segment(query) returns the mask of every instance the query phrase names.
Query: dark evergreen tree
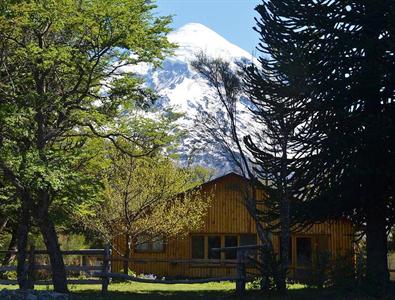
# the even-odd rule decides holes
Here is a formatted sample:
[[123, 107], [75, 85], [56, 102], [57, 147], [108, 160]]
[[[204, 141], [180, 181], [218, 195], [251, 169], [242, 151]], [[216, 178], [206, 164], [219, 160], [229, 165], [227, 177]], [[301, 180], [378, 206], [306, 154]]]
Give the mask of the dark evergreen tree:
[[295, 194], [294, 169], [292, 162], [295, 156], [298, 134], [306, 116], [301, 108], [303, 104], [304, 77], [303, 64], [300, 64], [302, 58], [296, 44], [290, 43], [284, 20], [279, 19], [276, 27], [265, 27], [261, 21], [257, 20], [257, 27], [253, 28], [261, 35], [260, 43], [257, 48], [260, 53], [257, 65], [252, 65], [246, 68], [244, 84], [245, 89], [254, 105], [253, 111], [257, 122], [263, 125], [259, 131], [255, 130], [254, 135], [245, 136], [244, 142], [254, 158], [253, 162], [257, 168], [259, 176], [264, 185], [268, 195], [265, 205], [269, 208], [262, 213], [262, 218], [272, 225], [272, 231], [279, 232], [280, 252], [278, 274], [279, 283], [277, 285], [283, 292], [286, 288], [286, 277], [289, 265], [289, 257], [291, 226], [291, 206], [292, 198]]
[[294, 149], [295, 157], [293, 181], [298, 201], [293, 204], [293, 222], [307, 224], [331, 218], [347, 217], [351, 219], [366, 236], [367, 248], [367, 266], [366, 277], [370, 290], [379, 293], [384, 292], [389, 281], [387, 262], [387, 241], [388, 231], [394, 223], [395, 122], [395, 104], [394, 100], [395, 86], [395, 2], [387, 0], [351, 0], [347, 1], [333, 0], [270, 0], [256, 7], [259, 14], [258, 29], [261, 36], [261, 49], [268, 58], [262, 61], [262, 72], [278, 81], [278, 86], [284, 85], [285, 89], [271, 88], [276, 85], [269, 81], [264, 83], [264, 93], [267, 99], [277, 99], [283, 90], [287, 97], [290, 91], [296, 91], [297, 113], [303, 120], [297, 128], [298, 143]]
[[[259, 60], [262, 67], [251, 66], [246, 69], [245, 88], [254, 106], [253, 110], [257, 122], [263, 125], [259, 131], [254, 127], [254, 134], [245, 137], [244, 142], [254, 158], [253, 163], [256, 167], [256, 174], [263, 184], [268, 195], [265, 205], [268, 209], [261, 212], [261, 217], [264, 222], [271, 225], [271, 231], [279, 232], [280, 252], [278, 273], [276, 286], [281, 291], [286, 291], [286, 277], [289, 265], [289, 260], [291, 215], [290, 206], [292, 197], [295, 193], [292, 160], [296, 138], [297, 128], [303, 118], [298, 111], [300, 103], [298, 102], [300, 91], [297, 77], [275, 70], [276, 63], [269, 56], [263, 55]], [[262, 46], [259, 50], [264, 54], [269, 54]]]

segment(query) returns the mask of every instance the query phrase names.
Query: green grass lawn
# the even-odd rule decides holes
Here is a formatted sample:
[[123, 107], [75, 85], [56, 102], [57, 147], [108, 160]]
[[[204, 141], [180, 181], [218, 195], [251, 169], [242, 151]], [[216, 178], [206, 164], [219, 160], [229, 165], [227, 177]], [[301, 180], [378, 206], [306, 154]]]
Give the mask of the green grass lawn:
[[[239, 299], [248, 300], [256, 300], [260, 299], [265, 300], [369, 300], [372, 298], [333, 290], [322, 290], [306, 288], [302, 285], [291, 285], [287, 295], [283, 296], [267, 295], [263, 295], [255, 290], [248, 290], [245, 296], [241, 297], [237, 297], [234, 293], [235, 283], [222, 283], [192, 284], [179, 284], [173, 285], [138, 283], [112, 283], [109, 287], [109, 293], [105, 296], [101, 295], [101, 285], [69, 285], [73, 300], [102, 300], [106, 299], [111, 300], [124, 300], [128, 299], [139, 300], [156, 300], [160, 299], [175, 300], [195, 300], [199, 299], [210, 300], [235, 300]], [[39, 286], [38, 289], [47, 289], [48, 287]], [[7, 287], [0, 285], [0, 290]], [[384, 298], [390, 300], [395, 299], [395, 294], [393, 298]], [[6, 288], [17, 288], [15, 286]]]

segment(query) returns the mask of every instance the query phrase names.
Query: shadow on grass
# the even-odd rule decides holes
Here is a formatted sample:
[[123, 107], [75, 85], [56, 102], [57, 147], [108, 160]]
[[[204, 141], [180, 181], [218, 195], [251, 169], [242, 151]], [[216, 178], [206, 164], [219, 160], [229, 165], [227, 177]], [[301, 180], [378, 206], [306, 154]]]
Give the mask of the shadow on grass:
[[[124, 300], [128, 299], [139, 300], [157, 300], [161, 299], [174, 300], [248, 300], [333, 300], [377, 300], [377, 298], [372, 298], [361, 292], [354, 292], [349, 290], [325, 289], [322, 290], [311, 288], [292, 289], [288, 290], [286, 295], [263, 294], [258, 291], [250, 290], [246, 292], [243, 296], [236, 296], [233, 290], [172, 290], [164, 288], [155, 290], [117, 291], [110, 291], [106, 296], [102, 296], [97, 290], [86, 290], [73, 293], [71, 300]], [[389, 291], [388, 295], [380, 299], [385, 300], [395, 300], [395, 285], [391, 285]]]
[[260, 299], [269, 300], [341, 300], [345, 299], [360, 300], [358, 299], [365, 300], [365, 298], [358, 298], [342, 295], [337, 291], [311, 289], [305, 288], [307, 289], [290, 290], [286, 295], [281, 296], [277, 295], [263, 294], [257, 291], [248, 291], [242, 296], [238, 296], [232, 291], [166, 291], [134, 292], [127, 291], [121, 292], [109, 292], [105, 297], [96, 291], [85, 291], [73, 294], [72, 300], [86, 300], [90, 299], [95, 300], [124, 300], [128, 299], [139, 300], [157, 300], [161, 299], [184, 300], [199, 300], [203, 299], [214, 300], [220, 300], [224, 299], [229, 300], [262, 300]]

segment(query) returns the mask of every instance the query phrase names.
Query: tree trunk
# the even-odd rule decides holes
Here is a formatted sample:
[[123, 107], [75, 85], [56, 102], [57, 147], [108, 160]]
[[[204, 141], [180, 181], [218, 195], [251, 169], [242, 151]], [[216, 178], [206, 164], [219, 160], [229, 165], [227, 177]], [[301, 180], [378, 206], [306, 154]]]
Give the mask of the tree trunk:
[[276, 283], [277, 290], [282, 293], [286, 291], [286, 279], [289, 266], [289, 248], [290, 226], [290, 206], [288, 192], [288, 182], [287, 149], [287, 141], [285, 141], [282, 147], [283, 150], [281, 164], [281, 187], [280, 204], [280, 222], [281, 226], [280, 243], [280, 267], [278, 276], [278, 280]]
[[35, 253], [35, 249], [34, 245], [31, 245], [29, 250], [28, 265], [27, 273], [28, 279], [28, 285], [27, 283], [28, 289], [34, 290], [35, 274]]
[[24, 290], [28, 289], [29, 283], [28, 276], [26, 268], [26, 254], [27, 254], [26, 250], [28, 239], [28, 234], [30, 226], [30, 220], [29, 211], [27, 207], [27, 204], [22, 201], [22, 204], [19, 222], [17, 232], [17, 245], [18, 249], [17, 262], [17, 278], [18, 284], [20, 289]]
[[[16, 251], [17, 249], [17, 240], [18, 228], [16, 225], [12, 230], [11, 240], [10, 241], [8, 247], [8, 251]], [[3, 259], [2, 264], [4, 266], [10, 265], [14, 260], [16, 256], [15, 254], [8, 252]]]
[[382, 207], [386, 204], [382, 201], [375, 203], [376, 205], [369, 207], [367, 213], [367, 228], [366, 232], [367, 252], [367, 264], [366, 275], [368, 291], [379, 296], [385, 294], [389, 281], [389, 277], [387, 253], [387, 243], [385, 207]]
[[130, 259], [131, 251], [131, 239], [130, 235], [126, 235], [125, 238], [125, 248], [124, 259], [125, 259], [123, 262], [123, 270], [124, 274], [128, 275], [129, 266], [129, 262], [128, 259]]
[[258, 266], [260, 273], [261, 278], [260, 283], [260, 290], [264, 292], [269, 292], [271, 288], [271, 278], [275, 277], [273, 266], [273, 244], [271, 238], [271, 232], [261, 221], [259, 217], [259, 213], [256, 200], [257, 199], [256, 190], [254, 187], [250, 195], [248, 191], [249, 187], [245, 187], [246, 194], [247, 196], [244, 203], [250, 215], [254, 220], [257, 234], [262, 246], [258, 252]]
[[[266, 229], [264, 227], [256, 216], [256, 227], [259, 238], [263, 248], [259, 252], [259, 260], [261, 265], [259, 266], [261, 279], [260, 282], [260, 290], [264, 292], [269, 292], [271, 289], [271, 277], [275, 277], [273, 266], [273, 247], [272, 242], [270, 236], [270, 232]], [[257, 214], [254, 215], [257, 216]]]
[[289, 242], [290, 238], [289, 217], [289, 206], [288, 202], [282, 210], [288, 211], [287, 215], [282, 218], [281, 225], [280, 246], [281, 250], [280, 255], [280, 268], [278, 276], [278, 280], [276, 284], [279, 292], [286, 292], [286, 279], [289, 266]]
[[57, 236], [55, 228], [53, 221], [49, 218], [48, 212], [45, 212], [37, 222], [38, 222], [49, 256], [51, 265], [53, 286], [56, 292], [64, 293], [68, 293], [67, 282], [67, 278], [66, 271]]

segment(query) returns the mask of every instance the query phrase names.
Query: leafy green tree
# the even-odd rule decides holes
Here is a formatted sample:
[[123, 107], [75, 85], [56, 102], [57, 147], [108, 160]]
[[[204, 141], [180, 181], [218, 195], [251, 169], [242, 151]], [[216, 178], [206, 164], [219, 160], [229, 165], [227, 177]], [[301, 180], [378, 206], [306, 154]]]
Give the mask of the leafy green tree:
[[[62, 0], [36, 0], [32, 1], [2, 1], [0, 11], [0, 169], [6, 183], [12, 185], [20, 202], [18, 237], [18, 280], [21, 288], [25, 288], [29, 280], [26, 276], [25, 266], [27, 235], [33, 222], [39, 227], [50, 255], [53, 282], [55, 290], [61, 292], [67, 291], [66, 275], [53, 220], [54, 210], [60, 206], [72, 206], [87, 194], [95, 179], [86, 177], [82, 170], [89, 158], [87, 149], [93, 139], [106, 139], [119, 149], [132, 156], [145, 156], [159, 148], [157, 136], [147, 135], [138, 130], [138, 118], [130, 119], [127, 111], [138, 105], [144, 104], [147, 94], [140, 85], [141, 81], [125, 71], [125, 67], [142, 62], [158, 63], [173, 45], [166, 40], [170, 18], [153, 17], [152, 10], [155, 6], [144, 0]], [[155, 122], [151, 121], [151, 128], [155, 130]]]
[[[299, 85], [303, 85], [303, 92], [297, 93], [302, 103], [298, 112], [304, 114], [298, 147], [298, 158], [295, 162], [296, 198], [300, 200], [294, 203], [295, 222], [307, 224], [328, 219], [345, 217], [353, 220], [358, 229], [366, 234], [367, 251], [366, 286], [370, 291], [380, 294], [385, 291], [389, 281], [387, 262], [387, 235], [394, 222], [394, 179], [395, 161], [394, 156], [395, 134], [394, 77], [395, 54], [394, 31], [395, 7], [393, 1], [379, 0], [348, 1], [270, 0], [258, 6], [257, 10], [260, 15], [258, 29], [261, 35], [261, 46], [269, 57], [270, 73], [290, 75], [285, 82], [299, 92]], [[301, 77], [297, 85], [291, 80], [296, 72]], [[276, 90], [266, 90], [268, 97], [276, 96]]]
[[124, 239], [124, 252], [113, 244], [113, 250], [124, 257], [124, 273], [128, 273], [128, 260], [132, 254], [134, 248], [140, 244], [169, 238], [182, 236], [200, 228], [210, 200], [210, 194], [202, 194], [199, 189], [194, 189], [197, 185], [202, 183], [201, 176], [202, 172], [197, 173], [193, 168], [183, 168], [176, 166], [171, 159], [158, 155], [148, 158], [132, 158], [118, 152], [114, 152], [107, 158], [111, 161], [107, 168], [102, 170], [103, 174], [104, 190], [99, 195], [101, 202], [93, 207], [92, 214], [82, 215], [79, 219], [85, 226], [87, 230], [96, 233], [106, 243], [110, 243], [119, 238]]

